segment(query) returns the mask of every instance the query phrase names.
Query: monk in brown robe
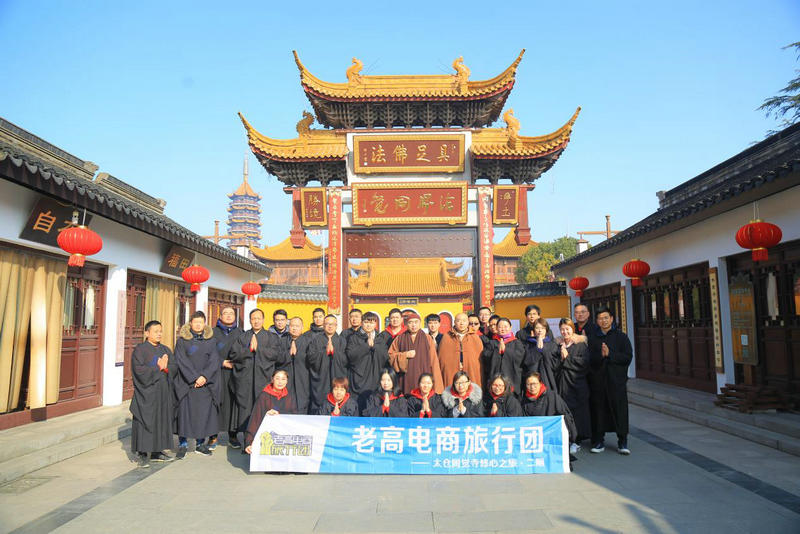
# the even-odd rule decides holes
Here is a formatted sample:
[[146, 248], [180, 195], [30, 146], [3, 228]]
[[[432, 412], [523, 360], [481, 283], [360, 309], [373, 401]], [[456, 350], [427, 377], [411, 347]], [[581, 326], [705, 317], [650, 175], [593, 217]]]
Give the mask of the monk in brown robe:
[[399, 385], [404, 394], [408, 395], [416, 387], [421, 375], [425, 373], [432, 374], [436, 393], [440, 393], [445, 389], [437, 353], [435, 340], [421, 331], [421, 319], [419, 315], [413, 312], [406, 317], [407, 330], [398, 335], [393, 341], [389, 349], [389, 363], [398, 374]]
[[483, 384], [484, 376], [481, 360], [483, 344], [478, 334], [468, 332], [468, 316], [462, 312], [455, 316], [453, 328], [447, 334], [443, 335], [438, 348], [438, 356], [445, 387], [449, 387], [452, 383], [453, 377], [457, 371], [465, 371], [474, 382]]

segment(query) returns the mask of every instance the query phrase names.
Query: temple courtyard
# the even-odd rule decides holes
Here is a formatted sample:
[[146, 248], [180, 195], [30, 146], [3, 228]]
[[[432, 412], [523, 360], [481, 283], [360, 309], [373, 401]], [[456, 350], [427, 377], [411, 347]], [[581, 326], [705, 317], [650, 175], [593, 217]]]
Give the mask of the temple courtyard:
[[796, 456], [633, 404], [631, 410], [632, 437], [629, 444], [633, 452], [628, 458], [619, 455], [609, 434], [605, 453], [591, 455], [587, 448], [580, 450], [573, 474], [518, 476], [414, 476], [272, 475], [248, 473], [245, 455], [221, 445], [210, 458], [190, 452], [184, 460], [138, 469], [129, 454], [127, 438], [49, 466], [0, 487], [0, 532], [195, 532], [526, 532], [530, 531], [585, 532], [745, 533], [749, 532], [790, 533], [800, 532], [800, 462]]

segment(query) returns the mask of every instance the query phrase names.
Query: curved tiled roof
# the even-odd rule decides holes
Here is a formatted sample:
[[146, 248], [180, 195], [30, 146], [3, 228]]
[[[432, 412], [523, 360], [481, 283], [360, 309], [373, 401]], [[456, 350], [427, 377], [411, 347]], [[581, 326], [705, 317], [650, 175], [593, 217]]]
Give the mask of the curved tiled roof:
[[311, 74], [301, 62], [296, 51], [292, 51], [300, 73], [301, 82], [306, 91], [335, 100], [368, 100], [377, 99], [406, 100], [429, 99], [454, 100], [469, 100], [511, 89], [513, 85], [517, 68], [525, 52], [524, 48], [513, 63], [499, 75], [487, 80], [462, 82], [456, 74], [444, 75], [357, 75], [357, 81], [338, 83], [324, 81]]
[[578, 107], [567, 123], [553, 133], [537, 137], [513, 136], [510, 128], [489, 128], [476, 131], [473, 135], [471, 149], [474, 158], [503, 158], [507, 157], [518, 158], [543, 156], [564, 148], [569, 142], [573, 126], [582, 108]]
[[446, 296], [471, 295], [473, 288], [472, 282], [460, 277], [454, 277], [448, 271], [448, 262], [442, 258], [373, 258], [368, 260], [366, 275], [350, 279], [350, 295], [355, 296], [398, 296], [402, 295], [425, 296]]
[[289, 238], [272, 247], [259, 248], [257, 247], [250, 247], [251, 252], [258, 258], [269, 261], [292, 261], [319, 260], [322, 256], [322, 247], [314, 244], [306, 235], [306, 240], [304, 246], [300, 248], [293, 247]]
[[532, 241], [528, 244], [530, 245], [521, 246], [516, 243], [514, 230], [512, 228], [500, 242], [493, 245], [493, 254], [495, 257], [514, 258], [519, 258], [527, 251], [529, 246], [535, 246], [538, 244]]
[[271, 158], [284, 161], [301, 160], [345, 160], [348, 154], [348, 150], [346, 142], [346, 134], [340, 131], [332, 130], [309, 130], [308, 133], [297, 138], [285, 140], [273, 139], [263, 135], [253, 128], [240, 112], [239, 116], [243, 123], [248, 137], [248, 143], [255, 153]]

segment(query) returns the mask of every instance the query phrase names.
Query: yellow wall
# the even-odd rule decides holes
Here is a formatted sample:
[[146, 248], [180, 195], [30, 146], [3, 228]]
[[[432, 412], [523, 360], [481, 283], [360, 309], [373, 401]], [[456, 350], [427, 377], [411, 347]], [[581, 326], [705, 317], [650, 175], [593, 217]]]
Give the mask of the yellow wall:
[[568, 296], [564, 295], [551, 296], [528, 298], [521, 298], [495, 301], [495, 313], [501, 316], [511, 319], [516, 319], [520, 320], [520, 325], [526, 324], [526, 320], [524, 310], [527, 305], [534, 304], [540, 307], [542, 317], [550, 319], [567, 317], [571, 317], [570, 300]]
[[289, 318], [297, 316], [303, 318], [304, 330], [308, 329], [312, 319], [312, 313], [315, 308], [321, 308], [327, 311], [327, 303], [323, 302], [293, 301], [280, 301], [273, 299], [268, 299], [258, 298], [257, 307], [263, 311], [265, 315], [265, 327], [272, 326], [272, 315], [275, 310], [280, 309], [286, 310]]

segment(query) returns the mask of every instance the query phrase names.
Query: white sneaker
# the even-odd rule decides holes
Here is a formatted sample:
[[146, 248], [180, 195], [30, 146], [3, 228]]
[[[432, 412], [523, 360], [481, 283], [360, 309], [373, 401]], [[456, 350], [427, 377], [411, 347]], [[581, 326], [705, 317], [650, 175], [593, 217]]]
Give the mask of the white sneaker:
[[580, 449], [580, 445], [579, 445], [576, 443], [572, 443], [571, 445], [570, 443], [569, 453], [573, 455], [577, 454], [577, 453]]

